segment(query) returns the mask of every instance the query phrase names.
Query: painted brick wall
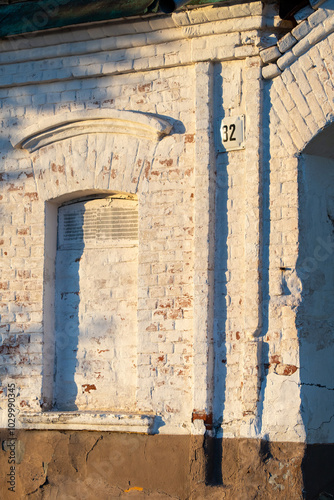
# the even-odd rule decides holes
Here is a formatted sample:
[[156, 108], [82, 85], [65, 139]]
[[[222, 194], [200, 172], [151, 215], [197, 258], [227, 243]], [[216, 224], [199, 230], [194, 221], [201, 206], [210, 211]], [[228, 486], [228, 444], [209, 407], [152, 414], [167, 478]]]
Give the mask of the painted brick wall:
[[[324, 73], [322, 60], [331, 65], [331, 35], [302, 56], [272, 82], [262, 80], [260, 49], [271, 45], [271, 36], [283, 36], [292, 26], [278, 19], [275, 3], [253, 2], [236, 6], [211, 6], [177, 13], [169, 17], [147, 18], [25, 38], [0, 42], [1, 170], [1, 356], [2, 407], [6, 408], [6, 385], [13, 380], [17, 383], [20, 412], [37, 412], [49, 406], [53, 377], [45, 355], [54, 356], [53, 319], [47, 307], [52, 301], [47, 250], [57, 244], [45, 224], [48, 203], [56, 207], [64, 200], [99, 192], [125, 192], [138, 196], [139, 226], [138, 267], [129, 274], [137, 274], [137, 320], [136, 359], [135, 404], [115, 409], [159, 415], [161, 434], [202, 434], [206, 428], [226, 437], [268, 437], [277, 441], [304, 441], [306, 427], [301, 416], [300, 341], [295, 315], [301, 299], [301, 282], [295, 270], [299, 249], [298, 155], [313, 136], [331, 120], [332, 72]], [[59, 119], [67, 113], [81, 111], [83, 116], [91, 110], [125, 110], [162, 118], [173, 126], [171, 133], [155, 141], [125, 133], [81, 135], [51, 144], [32, 153], [12, 147], [15, 139], [33, 129], [36, 134], [42, 121]], [[245, 150], [226, 152], [219, 151], [217, 128], [223, 116], [246, 115]], [[116, 377], [127, 380], [128, 372], [120, 363]], [[119, 293], [126, 293], [126, 282]]]

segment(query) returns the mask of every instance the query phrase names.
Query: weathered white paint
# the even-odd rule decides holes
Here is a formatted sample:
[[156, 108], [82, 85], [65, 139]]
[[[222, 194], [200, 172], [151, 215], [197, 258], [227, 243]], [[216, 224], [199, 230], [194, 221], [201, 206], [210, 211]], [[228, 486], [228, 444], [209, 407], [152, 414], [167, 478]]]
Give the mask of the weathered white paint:
[[[20, 40], [0, 42], [0, 71], [3, 75], [0, 91], [2, 125], [0, 139], [1, 161], [1, 375], [3, 387], [14, 380], [18, 388], [19, 425], [36, 428], [73, 425], [77, 428], [120, 430], [112, 414], [133, 415], [125, 429], [139, 432], [138, 415], [155, 416], [154, 432], [170, 434], [203, 433], [206, 428], [225, 437], [266, 437], [278, 441], [328, 442], [334, 439], [329, 427], [332, 416], [330, 301], [333, 284], [325, 261], [312, 285], [300, 275], [300, 259], [315, 250], [313, 236], [325, 235], [324, 207], [331, 199], [332, 160], [297, 160], [302, 152], [322, 155], [312, 141], [331, 120], [333, 113], [333, 14], [325, 1], [314, 14], [322, 13], [291, 31], [298, 44], [288, 36], [278, 45], [284, 52], [278, 65], [267, 66], [277, 77], [271, 82], [263, 82], [261, 66], [273, 56], [259, 53], [274, 33], [282, 36], [293, 27], [273, 16], [275, 5], [253, 2], [232, 6], [204, 7], [164, 17], [117, 22], [91, 28], [82, 27], [59, 35], [48, 33]], [[73, 269], [80, 294], [78, 324], [79, 342], [70, 375], [75, 381], [77, 420], [47, 411], [52, 407], [57, 329], [63, 330], [63, 314], [55, 313], [57, 209], [61, 204], [86, 196], [112, 195], [118, 192], [137, 196], [139, 221], [138, 256], [123, 270], [124, 260], [116, 259], [112, 266], [103, 266], [104, 257], [96, 258], [96, 249], [87, 249], [78, 269]], [[129, 134], [127, 129], [80, 130], [83, 134], [52, 135], [49, 130], [75, 118], [79, 122], [114, 115], [129, 113], [140, 122], [149, 120], [154, 134]], [[215, 135], [223, 118], [245, 114], [245, 150], [219, 152]], [[12, 147], [46, 132], [48, 140], [32, 153]], [[100, 354], [104, 371], [110, 361], [111, 367], [103, 383], [97, 374]], [[103, 339], [102, 350], [114, 349], [113, 354], [97, 353], [93, 338]], [[124, 316], [111, 336], [103, 334], [112, 328], [111, 316]], [[118, 275], [117, 267], [122, 267], [115, 296], [109, 296]], [[78, 387], [96, 385], [96, 391], [80, 393]], [[305, 337], [303, 333], [309, 322], [315, 332]], [[0, 426], [6, 427], [5, 415], [2, 411]], [[107, 260], [121, 254], [108, 251]], [[64, 379], [56, 377], [59, 391]], [[125, 274], [133, 280], [124, 285]], [[98, 286], [100, 279], [111, 285]]]

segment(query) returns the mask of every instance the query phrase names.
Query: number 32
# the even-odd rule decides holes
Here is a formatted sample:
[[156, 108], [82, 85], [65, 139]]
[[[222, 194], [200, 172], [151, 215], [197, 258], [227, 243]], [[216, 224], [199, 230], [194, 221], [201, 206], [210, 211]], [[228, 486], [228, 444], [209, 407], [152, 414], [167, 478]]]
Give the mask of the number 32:
[[[234, 137], [235, 130], [236, 128], [235, 124], [231, 124], [229, 127], [226, 125], [223, 126], [223, 135], [222, 140], [223, 142], [234, 141], [236, 140], [236, 137]], [[231, 131], [230, 134], [229, 136], [229, 131]]]

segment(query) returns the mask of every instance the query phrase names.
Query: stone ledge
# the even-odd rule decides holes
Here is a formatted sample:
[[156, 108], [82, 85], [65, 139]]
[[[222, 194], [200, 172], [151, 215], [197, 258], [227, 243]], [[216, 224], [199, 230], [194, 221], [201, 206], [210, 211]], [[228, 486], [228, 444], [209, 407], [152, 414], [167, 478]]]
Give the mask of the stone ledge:
[[66, 430], [90, 430], [152, 434], [154, 433], [155, 415], [141, 414], [122, 412], [103, 412], [69, 411], [51, 411], [49, 412], [20, 413], [18, 417], [22, 429]]

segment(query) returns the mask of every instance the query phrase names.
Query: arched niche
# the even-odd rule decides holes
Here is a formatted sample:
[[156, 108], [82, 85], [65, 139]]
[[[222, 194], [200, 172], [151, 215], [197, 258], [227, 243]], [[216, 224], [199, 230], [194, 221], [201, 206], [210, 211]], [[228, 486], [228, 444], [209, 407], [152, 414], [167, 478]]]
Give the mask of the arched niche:
[[334, 139], [334, 124], [331, 123], [318, 133], [304, 148], [299, 158], [298, 208], [299, 214], [299, 254], [297, 264], [297, 273], [302, 285], [301, 301], [297, 313], [297, 320], [299, 343], [300, 370], [301, 412], [308, 443], [334, 443], [334, 434], [332, 422], [334, 403], [334, 366], [333, 362], [334, 352]]
[[[147, 114], [113, 110], [96, 110], [53, 116], [18, 131], [11, 139], [14, 147], [30, 152], [37, 151], [30, 158], [38, 193], [41, 210], [37, 217], [40, 222], [44, 216], [44, 286], [43, 298], [44, 324], [43, 373], [41, 401], [42, 411], [37, 413], [21, 412], [20, 419], [23, 427], [43, 429], [48, 428], [79, 428], [113, 430], [130, 430], [136, 432], [150, 432], [155, 416], [138, 414], [135, 410], [136, 404], [134, 397], [136, 339], [130, 345], [121, 345], [123, 338], [119, 337], [118, 347], [101, 347], [99, 355], [114, 365], [120, 357], [118, 352], [131, 350], [130, 360], [131, 364], [124, 372], [132, 373], [132, 387], [129, 395], [126, 387], [114, 394], [114, 400], [109, 399], [105, 388], [106, 399], [102, 399], [93, 406], [81, 398], [81, 402], [70, 396], [58, 406], [53, 405], [55, 384], [54, 370], [55, 366], [56, 304], [55, 295], [57, 275], [56, 265], [59, 235], [58, 231], [59, 209], [62, 205], [89, 198], [100, 199], [110, 198], [136, 201], [136, 191], [143, 172], [146, 176], [159, 140], [171, 132], [172, 126], [167, 120]], [[133, 269], [120, 276], [128, 288], [137, 289], [136, 281], [138, 263], [132, 254]], [[87, 379], [80, 382], [84, 398], [92, 398], [97, 384]], [[132, 304], [121, 312], [120, 322], [126, 323]], [[138, 245], [130, 242], [125, 250], [129, 253], [137, 254]], [[136, 299], [134, 293], [130, 296], [127, 289], [123, 302], [128, 304], [129, 296], [134, 304]], [[120, 150], [123, 155], [118, 160], [118, 177], [114, 161]], [[114, 360], [107, 359], [109, 354], [114, 349]], [[74, 263], [79, 263], [82, 256], [74, 257]], [[78, 334], [78, 346], [72, 345], [73, 350], [78, 348], [81, 341]], [[103, 159], [107, 154], [111, 159], [104, 164]], [[75, 272], [80, 283], [80, 267]], [[77, 376], [72, 362], [72, 378]], [[77, 316], [77, 327], [79, 333], [80, 316]], [[93, 154], [94, 143], [100, 145]], [[104, 183], [104, 172], [109, 181]], [[136, 312], [131, 320], [134, 326]], [[85, 293], [89, 296], [89, 285]], [[65, 146], [64, 139], [70, 139]], [[76, 154], [76, 145], [80, 151]]]
[[334, 159], [334, 126], [333, 122], [322, 129], [306, 146], [303, 151], [303, 154], [322, 157], [329, 159]]

